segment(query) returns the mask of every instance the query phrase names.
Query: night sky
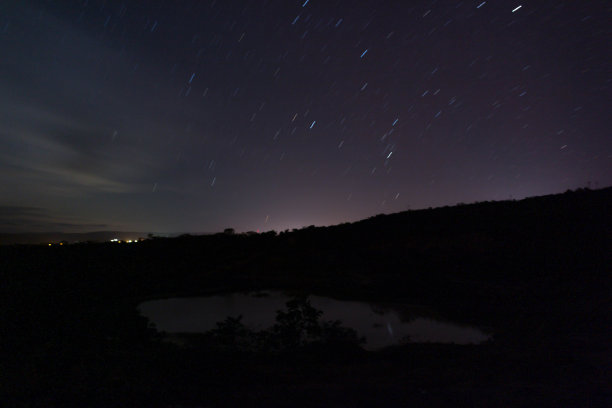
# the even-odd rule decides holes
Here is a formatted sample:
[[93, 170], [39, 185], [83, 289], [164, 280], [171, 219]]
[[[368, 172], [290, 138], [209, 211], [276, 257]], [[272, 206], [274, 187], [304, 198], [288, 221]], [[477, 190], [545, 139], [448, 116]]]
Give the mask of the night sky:
[[332, 224], [410, 209], [556, 193], [580, 187], [604, 187], [612, 184], [611, 3], [605, 0], [381, 1], [302, 0], [58, 1], [3, 1], [0, 8], [0, 232], [120, 230], [162, 232], [215, 232], [231, 226], [238, 231], [283, 229]]

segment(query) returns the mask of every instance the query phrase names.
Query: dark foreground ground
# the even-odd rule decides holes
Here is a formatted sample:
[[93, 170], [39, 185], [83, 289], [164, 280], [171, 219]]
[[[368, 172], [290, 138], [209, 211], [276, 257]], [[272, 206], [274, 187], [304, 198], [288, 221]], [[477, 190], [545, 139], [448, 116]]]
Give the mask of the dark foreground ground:
[[[136, 406], [166, 407], [227, 406], [461, 406], [612, 407], [612, 281], [610, 264], [612, 252], [611, 215], [612, 189], [586, 190], [513, 202], [483, 203], [374, 217], [357, 223], [280, 233], [233, 234], [148, 240], [137, 244], [85, 244], [58, 246], [0, 246], [0, 407], [91, 406], [95, 407]], [[161, 337], [136, 310], [136, 304], [147, 298], [269, 288], [291, 289], [334, 297], [424, 306], [447, 318], [477, 326], [493, 334], [492, 342], [476, 346], [409, 344], [376, 352], [366, 352], [351, 343], [331, 343], [271, 352], [252, 352], [229, 347], [180, 347], [161, 341]]]

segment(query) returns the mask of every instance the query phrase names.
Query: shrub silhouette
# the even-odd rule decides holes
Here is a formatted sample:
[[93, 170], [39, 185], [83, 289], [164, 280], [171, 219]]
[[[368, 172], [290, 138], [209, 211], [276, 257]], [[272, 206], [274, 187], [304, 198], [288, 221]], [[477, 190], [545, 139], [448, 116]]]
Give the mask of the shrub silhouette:
[[272, 339], [276, 341], [281, 349], [289, 349], [296, 348], [315, 341], [320, 341], [323, 328], [320, 324], [319, 320], [323, 312], [312, 307], [308, 298], [301, 297], [292, 299], [286, 303], [287, 311], [279, 310], [276, 317], [276, 324], [270, 329]]
[[248, 329], [242, 322], [242, 315], [235, 317], [227, 317], [224, 321], [216, 323], [217, 327], [209, 332], [220, 346], [230, 348], [247, 349], [251, 349], [257, 345], [255, 333]]
[[343, 327], [341, 321], [321, 321], [322, 311], [313, 307], [307, 297], [297, 297], [286, 302], [286, 310], [277, 310], [276, 322], [270, 329], [257, 332], [248, 329], [242, 322], [242, 316], [234, 317], [228, 317], [223, 321], [217, 323], [217, 328], [208, 332], [219, 346], [242, 350], [265, 352], [292, 351], [314, 344], [322, 344], [327, 345], [340, 343], [358, 345], [364, 343], [365, 339], [359, 337], [354, 329]]

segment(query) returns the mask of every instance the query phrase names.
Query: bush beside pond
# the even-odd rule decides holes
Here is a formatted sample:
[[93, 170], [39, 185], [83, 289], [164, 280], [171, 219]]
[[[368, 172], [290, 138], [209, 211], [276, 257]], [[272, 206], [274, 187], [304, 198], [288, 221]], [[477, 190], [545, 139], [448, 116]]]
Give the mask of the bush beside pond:
[[313, 307], [307, 297], [298, 297], [286, 302], [286, 310], [277, 310], [275, 323], [270, 329], [259, 331], [254, 331], [246, 327], [242, 322], [242, 316], [228, 317], [223, 321], [217, 323], [217, 327], [205, 334], [218, 347], [243, 351], [264, 352], [284, 352], [307, 348], [314, 349], [318, 345], [332, 346], [337, 345], [358, 346], [365, 343], [365, 339], [359, 336], [354, 329], [344, 327], [340, 321], [321, 321], [323, 312]]

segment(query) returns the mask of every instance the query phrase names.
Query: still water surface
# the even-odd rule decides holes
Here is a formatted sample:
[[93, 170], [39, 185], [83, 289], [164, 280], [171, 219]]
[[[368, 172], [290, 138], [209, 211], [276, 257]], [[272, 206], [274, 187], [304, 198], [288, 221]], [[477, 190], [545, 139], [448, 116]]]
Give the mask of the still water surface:
[[[485, 341], [490, 337], [478, 329], [422, 316], [364, 302], [337, 300], [332, 298], [317, 296], [309, 296], [311, 306], [323, 311], [322, 320], [340, 320], [344, 326], [355, 329], [359, 335], [366, 338], [365, 348], [371, 350], [406, 342], [423, 342], [469, 344], [477, 344]], [[277, 310], [284, 310], [286, 302], [292, 298], [280, 291], [267, 291], [254, 293], [235, 293], [203, 297], [181, 298], [172, 298], [148, 301], [139, 305], [140, 312], [152, 321], [158, 329], [170, 333], [189, 333], [205, 332], [215, 328], [217, 323], [229, 316], [235, 317], [242, 315], [244, 325], [253, 330], [261, 330], [269, 328], [274, 324]]]

